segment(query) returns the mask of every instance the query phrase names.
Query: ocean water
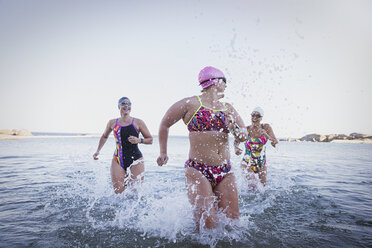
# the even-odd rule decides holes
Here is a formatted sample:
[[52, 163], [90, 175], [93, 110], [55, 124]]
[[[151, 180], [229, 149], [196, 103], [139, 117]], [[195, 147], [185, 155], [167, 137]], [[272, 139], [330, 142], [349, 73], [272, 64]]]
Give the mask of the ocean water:
[[372, 144], [298, 143], [281, 142], [276, 148], [267, 147], [268, 165], [267, 186], [254, 191], [250, 190], [239, 169], [240, 157], [232, 155], [233, 170], [236, 176], [239, 190], [240, 222], [231, 222], [220, 213], [217, 229], [203, 230], [199, 234], [194, 232], [191, 207], [187, 198], [184, 181], [183, 165], [188, 153], [188, 137], [169, 137], [169, 164], [160, 168], [155, 164], [159, 149], [157, 138], [152, 145], [140, 145], [145, 158], [145, 181], [134, 190], [128, 190], [120, 195], [115, 195], [112, 189], [109, 170], [115, 142], [110, 138], [101, 152], [100, 160], [94, 161], [92, 157], [100, 138], [84, 137], [62, 137], [56, 138], [36, 138], [20, 140], [0, 140], [0, 247], [372, 247]]

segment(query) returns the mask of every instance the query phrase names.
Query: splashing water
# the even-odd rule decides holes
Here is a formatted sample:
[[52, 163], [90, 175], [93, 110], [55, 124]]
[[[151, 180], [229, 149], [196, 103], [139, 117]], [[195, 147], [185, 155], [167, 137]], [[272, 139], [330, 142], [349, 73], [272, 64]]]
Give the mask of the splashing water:
[[[271, 188], [270, 183], [268, 189], [259, 186], [257, 192], [250, 191], [246, 179], [240, 175], [238, 169], [235, 172], [240, 190], [241, 214], [239, 221], [230, 220], [222, 212], [218, 212], [218, 220], [217, 227], [211, 230], [203, 229], [198, 234], [195, 230], [195, 224], [193, 220], [192, 208], [188, 200], [183, 174], [183, 169], [178, 167], [159, 168], [153, 167], [146, 171], [144, 181], [126, 189], [123, 194], [116, 196], [113, 192], [108, 172], [110, 167], [102, 161], [100, 166], [93, 165], [93, 161], [88, 163], [86, 169], [91, 168], [91, 173], [76, 173], [64, 187], [57, 188], [56, 193], [52, 195], [51, 201], [45, 208], [46, 215], [50, 216], [55, 215], [56, 219], [51, 220], [51, 224], [56, 226], [55, 232], [59, 233], [64, 223], [70, 226], [66, 221], [73, 219], [78, 223], [86, 223], [79, 235], [86, 235], [90, 233], [110, 232], [117, 230], [141, 237], [142, 241], [147, 239], [151, 240], [156, 239], [162, 244], [169, 243], [197, 243], [214, 247], [219, 243], [232, 244], [238, 242], [243, 242], [250, 237], [251, 230], [258, 229], [251, 220], [252, 215], [262, 214], [266, 209], [271, 207], [277, 195], [273, 194], [267, 195]], [[282, 187], [289, 188], [290, 184], [282, 185]], [[259, 205], [251, 203], [258, 200]], [[233, 167], [238, 168], [238, 162]], [[164, 172], [157, 171], [165, 168]], [[146, 164], [152, 163], [146, 160]]]
[[[232, 156], [232, 170], [236, 176], [239, 194], [240, 221], [232, 221], [219, 212], [217, 227], [211, 230], [202, 229], [199, 233], [195, 232], [192, 209], [186, 193], [183, 164], [187, 157], [188, 137], [169, 139], [169, 164], [162, 167], [156, 166], [157, 146], [144, 146], [142, 151], [145, 156], [145, 170], [143, 183], [127, 188], [123, 194], [116, 195], [112, 188], [110, 174], [111, 150], [103, 151], [100, 160], [94, 162], [88, 154], [95, 149], [97, 139], [28, 140], [16, 143], [2, 142], [6, 145], [0, 148], [0, 190], [3, 201], [0, 208], [2, 214], [0, 243], [11, 246], [66, 247], [76, 246], [81, 247], [137, 246], [142, 247], [186, 247], [195, 246], [218, 247], [227, 246], [238, 247], [245, 246], [264, 247], [277, 245], [310, 247], [319, 246], [362, 246], [368, 244], [371, 223], [368, 193], [371, 183], [369, 177], [371, 170], [370, 145], [280, 143], [280, 153], [273, 149], [267, 149], [268, 173], [266, 188], [258, 185], [253, 192], [240, 169], [240, 157]], [[349, 167], [352, 162], [355, 166], [351, 177]], [[20, 148], [25, 153], [21, 156], [16, 155]], [[324, 173], [325, 168], [332, 173]], [[51, 149], [58, 146], [59, 150]]]

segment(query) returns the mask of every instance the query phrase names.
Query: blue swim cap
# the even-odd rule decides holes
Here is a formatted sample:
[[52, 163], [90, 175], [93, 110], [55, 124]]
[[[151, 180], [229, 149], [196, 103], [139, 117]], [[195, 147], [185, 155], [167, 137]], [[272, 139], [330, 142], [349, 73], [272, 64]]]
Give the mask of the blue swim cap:
[[129, 102], [129, 104], [127, 105], [131, 106], [131, 102], [129, 98], [127, 97], [123, 97], [119, 99], [118, 102], [118, 106], [119, 110], [120, 108], [121, 103], [125, 100], [128, 100]]

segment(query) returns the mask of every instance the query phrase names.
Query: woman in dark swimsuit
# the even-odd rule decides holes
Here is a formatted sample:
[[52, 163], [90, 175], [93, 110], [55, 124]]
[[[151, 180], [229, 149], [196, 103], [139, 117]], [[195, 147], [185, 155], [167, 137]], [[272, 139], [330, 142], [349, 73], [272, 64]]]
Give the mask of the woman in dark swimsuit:
[[[152, 144], [153, 139], [145, 123], [141, 120], [130, 116], [131, 108], [131, 102], [127, 97], [123, 97], [118, 101], [118, 106], [121, 116], [120, 118], [110, 120], [107, 125], [105, 130], [100, 139], [96, 153], [94, 153], [93, 157], [96, 161], [98, 158], [99, 152], [107, 140], [112, 130], [116, 141], [116, 148], [112, 162], [111, 169], [111, 177], [115, 193], [122, 193], [127, 185], [136, 180], [143, 180], [144, 164], [142, 154], [138, 147], [138, 144]], [[141, 132], [143, 138], [138, 137]]]

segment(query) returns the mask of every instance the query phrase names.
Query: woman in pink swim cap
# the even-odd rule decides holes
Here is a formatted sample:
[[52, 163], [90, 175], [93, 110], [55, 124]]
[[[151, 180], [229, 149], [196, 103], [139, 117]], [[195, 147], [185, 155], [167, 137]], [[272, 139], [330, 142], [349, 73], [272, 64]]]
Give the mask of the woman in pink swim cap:
[[157, 160], [159, 166], [166, 164], [168, 160], [167, 151], [167, 144], [169, 128], [177, 122], [182, 119], [189, 131], [189, 137], [190, 147], [188, 160], [184, 163], [185, 170], [186, 184], [189, 200], [193, 207], [197, 231], [201, 228], [214, 228], [216, 225], [216, 214], [218, 210], [223, 212], [228, 217], [232, 219], [239, 219], [239, 214], [238, 193], [234, 175], [231, 171], [230, 155], [229, 150], [229, 133], [232, 133], [236, 139], [243, 141], [247, 138], [247, 135], [243, 120], [231, 104], [220, 102], [226, 87], [226, 79], [222, 71], [214, 67], [208, 66], [201, 70], [199, 74], [199, 83], [203, 89], [201, 96], [195, 96], [187, 97], [175, 103], [168, 109], [161, 122], [159, 132], [160, 155]]
[[207, 88], [212, 85], [216, 83], [220, 80], [223, 80], [226, 84], [226, 79], [223, 73], [219, 69], [209, 66], [201, 70], [198, 78], [199, 82], [203, 89]]

